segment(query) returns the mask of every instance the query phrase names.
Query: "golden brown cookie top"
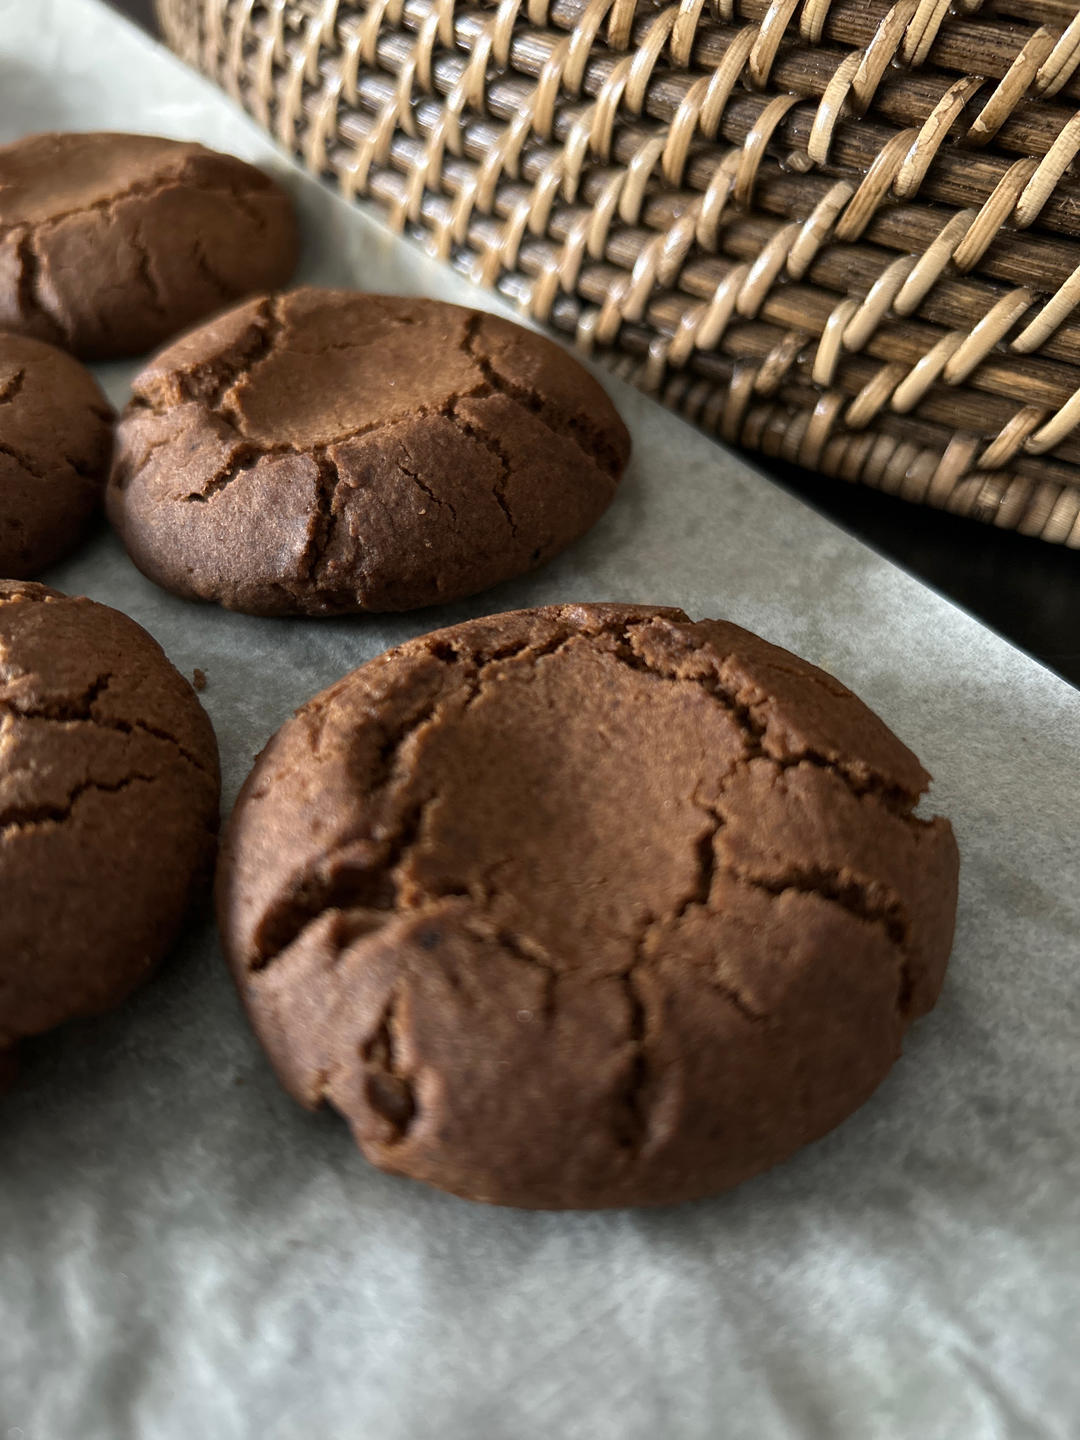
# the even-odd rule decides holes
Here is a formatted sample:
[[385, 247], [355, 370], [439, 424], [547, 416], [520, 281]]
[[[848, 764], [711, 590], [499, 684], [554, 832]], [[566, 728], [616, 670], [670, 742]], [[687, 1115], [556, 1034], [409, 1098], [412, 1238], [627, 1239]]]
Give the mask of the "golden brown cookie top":
[[108, 509], [137, 564], [157, 582], [178, 593], [257, 613], [320, 614], [413, 608], [467, 595], [542, 563], [589, 527], [610, 502], [629, 454], [629, 435], [600, 385], [554, 343], [497, 317], [430, 300], [306, 288], [249, 302], [187, 335], [157, 356], [135, 381], [133, 399], [120, 428]]
[[0, 331], [0, 575], [10, 578], [30, 577], [61, 558], [76, 544], [100, 504], [111, 454], [113, 410], [92, 375], [67, 353], [30, 337]]
[[26, 1036], [115, 1004], [146, 975], [174, 938], [192, 887], [213, 856], [219, 786], [216, 742], [209, 721], [190, 688], [146, 631], [125, 615], [88, 599], [73, 598], [30, 582], [0, 581], [0, 891], [4, 898], [4, 942], [0, 949], [0, 1051]]
[[499, 615], [420, 638], [360, 668], [302, 708], [268, 745], [244, 788], [232, 820], [219, 881], [219, 913], [227, 952], [256, 1027], [286, 1085], [306, 1104], [334, 1104], [374, 1162], [472, 1197], [526, 1205], [575, 1207], [678, 1200], [736, 1183], [833, 1126], [866, 1097], [895, 1059], [904, 1030], [936, 1000], [952, 939], [956, 850], [948, 824], [911, 813], [928, 779], [917, 760], [855, 696], [820, 670], [736, 627], [653, 607], [580, 605]]
[[295, 267], [298, 249], [296, 225], [288, 195], [268, 176], [243, 161], [198, 145], [154, 136], [93, 132], [35, 134], [0, 148], [0, 326], [56, 343], [85, 359], [102, 359], [142, 353], [205, 315], [254, 291], [286, 282]]

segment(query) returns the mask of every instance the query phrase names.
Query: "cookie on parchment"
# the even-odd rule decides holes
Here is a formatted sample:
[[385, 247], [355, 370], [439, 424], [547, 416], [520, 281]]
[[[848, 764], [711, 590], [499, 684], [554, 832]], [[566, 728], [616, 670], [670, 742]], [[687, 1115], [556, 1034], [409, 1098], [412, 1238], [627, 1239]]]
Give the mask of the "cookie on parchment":
[[28, 578], [62, 558], [78, 543], [101, 502], [111, 454], [113, 410], [92, 375], [67, 353], [30, 337], [0, 331], [0, 577]]
[[151, 579], [178, 594], [257, 614], [326, 614], [403, 610], [461, 598], [542, 564], [593, 525], [611, 501], [629, 455], [629, 436], [601, 386], [558, 345], [499, 318], [435, 301], [306, 288], [246, 303], [191, 333], [157, 356], [134, 382], [134, 398], [120, 424], [107, 508], [134, 561]]
[[287, 282], [298, 257], [298, 230], [289, 197], [277, 183], [252, 165], [196, 144], [146, 135], [95, 132], [35, 134], [0, 148], [0, 326], [55, 343], [84, 359], [108, 359], [144, 353], [194, 322], [249, 294]]
[[16, 1044], [72, 1018], [98, 1013], [119, 1003], [151, 970], [174, 940], [193, 889], [206, 877], [214, 853], [219, 791], [217, 748], [210, 722], [187, 684], [151, 637], [129, 617], [87, 599], [72, 598], [32, 582], [0, 581], [0, 890], [3, 925], [0, 965], [0, 1071], [10, 1070]]
[[477, 1200], [531, 1207], [572, 1208], [677, 1202], [735, 1185], [825, 1133], [865, 1101], [898, 1057], [906, 1028], [935, 1004], [951, 946], [958, 856], [949, 822], [912, 814], [930, 777], [878, 717], [826, 673], [734, 626], [653, 607], [579, 604], [494, 616], [424, 636], [364, 665], [309, 702], [271, 739], [240, 794], [219, 864], [218, 915], [226, 952], [254, 1027], [284, 1085], [304, 1105], [336, 1107], [373, 1163]]

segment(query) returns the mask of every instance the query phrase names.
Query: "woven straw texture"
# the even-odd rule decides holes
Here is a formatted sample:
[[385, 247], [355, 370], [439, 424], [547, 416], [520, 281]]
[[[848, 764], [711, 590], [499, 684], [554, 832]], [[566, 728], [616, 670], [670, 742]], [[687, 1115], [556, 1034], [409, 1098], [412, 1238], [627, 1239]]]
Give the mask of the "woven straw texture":
[[1080, 6], [1069, 0], [527, 0], [157, 0], [170, 45], [214, 79], [314, 172], [335, 178], [346, 195], [371, 197], [393, 223], [445, 260], [608, 361], [616, 371], [726, 441], [1062, 544], [1080, 545], [1080, 186], [1071, 170], [1080, 149]]

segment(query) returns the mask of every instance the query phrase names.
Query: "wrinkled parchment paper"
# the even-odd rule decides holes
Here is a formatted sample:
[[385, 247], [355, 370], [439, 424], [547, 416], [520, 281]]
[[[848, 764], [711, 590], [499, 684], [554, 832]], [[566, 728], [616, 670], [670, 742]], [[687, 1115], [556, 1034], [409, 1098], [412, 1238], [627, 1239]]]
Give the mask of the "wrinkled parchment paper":
[[[943, 1000], [911, 1037], [902, 1063], [860, 1115], [781, 1168], [718, 1200], [655, 1213], [531, 1214], [472, 1206], [369, 1168], [332, 1115], [309, 1116], [280, 1093], [239, 1012], [209, 921], [197, 921], [161, 975], [120, 1013], [27, 1047], [21, 1087], [0, 1105], [0, 1440], [665, 1440], [669, 1437], [974, 1440], [1080, 1436], [1080, 952], [1080, 702], [1075, 691], [645, 398], [611, 384], [635, 437], [636, 457], [617, 503], [591, 535], [539, 574], [448, 609], [386, 620], [264, 621], [187, 604], [152, 587], [105, 532], [48, 580], [127, 610], [156, 636], [182, 671], [202, 667], [223, 757], [227, 805], [262, 743], [298, 703], [351, 667], [415, 633], [483, 612], [569, 599], [653, 600], [742, 622], [834, 671], [884, 715], [936, 774], [932, 803], [953, 816], [964, 860], [958, 938]], [[93, 0], [0, 0], [0, 140], [38, 128], [130, 128], [198, 138], [287, 172], [290, 168], [231, 103]], [[490, 303], [362, 215], [293, 173], [306, 218], [308, 278]], [[113, 399], [122, 402], [131, 367], [106, 371]]]

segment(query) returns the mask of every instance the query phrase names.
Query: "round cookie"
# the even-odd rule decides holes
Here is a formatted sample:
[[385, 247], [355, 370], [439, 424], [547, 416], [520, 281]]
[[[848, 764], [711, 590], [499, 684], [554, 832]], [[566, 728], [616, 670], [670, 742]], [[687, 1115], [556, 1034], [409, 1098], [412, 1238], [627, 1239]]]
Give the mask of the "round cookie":
[[194, 887], [207, 876], [214, 852], [219, 790], [216, 741], [209, 721], [188, 685], [149, 635], [129, 617], [91, 600], [71, 598], [32, 582], [0, 581], [0, 893], [3, 897], [3, 943], [0, 947], [0, 1071], [9, 1068], [17, 1042], [75, 1017], [92, 1015], [115, 1005], [146, 976], [172, 943]]
[[830, 1130], [869, 1096], [898, 1056], [907, 1026], [934, 1005], [952, 946], [958, 856], [949, 822], [912, 815], [929, 778], [916, 759], [856, 697], [824, 672], [724, 621], [690, 622], [680, 610], [584, 604], [498, 615], [424, 636], [363, 666], [306, 704], [265, 747], [236, 804], [218, 872], [218, 912], [225, 949], [253, 1024], [284, 1086], [305, 1105], [336, 1107], [373, 1163], [473, 1199], [528, 1207], [573, 1208], [678, 1202], [735, 1185]]
[[91, 374], [72, 357], [40, 340], [0, 331], [0, 577], [27, 578], [63, 557], [78, 543], [100, 503], [111, 455], [113, 410]]
[[122, 420], [108, 496], [108, 511], [138, 567], [167, 590], [251, 613], [316, 615], [409, 609], [468, 595], [541, 564], [589, 528], [611, 501], [629, 453], [629, 436], [602, 388], [558, 346], [497, 317], [430, 300], [305, 288], [249, 302], [188, 335], [159, 355], [134, 382], [134, 398]]
[[283, 189], [254, 166], [196, 144], [143, 135], [104, 133], [48, 133], [29, 136], [0, 148], [0, 326], [56, 343], [85, 359], [107, 359], [143, 353], [194, 322], [250, 293], [287, 282], [298, 257], [298, 233], [290, 201]]

